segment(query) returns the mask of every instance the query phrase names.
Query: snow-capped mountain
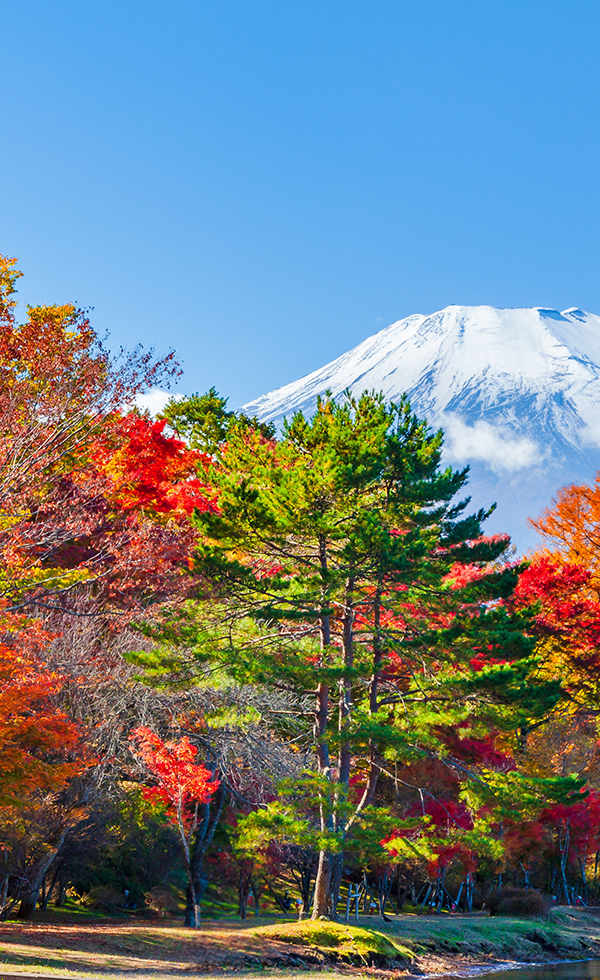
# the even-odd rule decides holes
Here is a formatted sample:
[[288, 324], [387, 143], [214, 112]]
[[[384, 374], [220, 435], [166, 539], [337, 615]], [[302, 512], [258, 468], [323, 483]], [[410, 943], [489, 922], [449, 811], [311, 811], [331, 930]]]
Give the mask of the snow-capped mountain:
[[450, 306], [431, 315], [413, 315], [390, 325], [342, 356], [301, 379], [269, 393], [244, 406], [244, 412], [278, 423], [299, 409], [309, 415], [313, 413], [318, 395], [329, 389], [338, 398], [347, 387], [355, 393], [368, 389], [380, 390], [389, 401], [407, 392], [414, 410], [445, 431], [445, 459], [455, 465], [471, 464], [470, 491], [477, 506], [497, 501], [498, 509], [488, 522], [489, 532], [507, 530], [521, 549], [536, 544], [537, 535], [527, 527], [527, 516], [537, 516], [559, 487], [565, 483], [591, 481], [600, 465], [600, 317], [574, 308], [561, 312], [542, 308], [520, 309]]

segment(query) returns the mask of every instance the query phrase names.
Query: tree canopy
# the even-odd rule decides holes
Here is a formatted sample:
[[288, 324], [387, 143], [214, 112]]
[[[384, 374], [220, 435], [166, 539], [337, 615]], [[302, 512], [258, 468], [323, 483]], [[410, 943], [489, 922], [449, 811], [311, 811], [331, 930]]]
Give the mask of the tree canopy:
[[468, 495], [468, 471], [442, 465], [443, 435], [414, 414], [406, 397], [390, 404], [377, 392], [321, 398], [312, 417], [297, 413], [277, 433], [272, 425], [231, 410], [217, 390], [171, 400], [158, 420], [134, 408], [138, 393], [177, 374], [175, 359], [137, 350], [112, 357], [84, 313], [73, 305], [28, 308], [19, 324], [14, 292], [20, 275], [12, 258], [0, 260], [0, 622], [0, 917], [33, 915], [37, 906], [70, 893], [113, 910], [125, 900], [154, 908], [169, 894], [190, 926], [200, 926], [202, 904], [236, 902], [243, 917], [251, 900], [287, 911], [295, 888], [306, 915], [336, 917], [360, 885], [365, 902], [376, 890], [382, 914], [395, 881], [397, 906], [471, 909], [504, 885], [542, 888], [562, 901], [593, 900], [600, 868], [598, 506], [598, 485], [564, 488], [535, 524], [548, 546], [528, 559], [514, 559], [507, 536], [485, 534], [492, 507], [473, 511]]

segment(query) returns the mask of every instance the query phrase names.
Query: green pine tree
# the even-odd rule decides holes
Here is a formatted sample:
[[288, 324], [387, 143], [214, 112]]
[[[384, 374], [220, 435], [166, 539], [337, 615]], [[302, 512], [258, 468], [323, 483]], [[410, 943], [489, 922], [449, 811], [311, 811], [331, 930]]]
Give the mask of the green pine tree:
[[[407, 400], [387, 406], [380, 395], [368, 393], [337, 403], [329, 397], [320, 400], [313, 419], [296, 414], [279, 439], [247, 419], [228, 416], [210, 448], [215, 457], [208, 476], [217, 493], [219, 511], [195, 516], [201, 539], [194, 562], [200, 597], [162, 634], [166, 642], [182, 638], [193, 659], [178, 650], [146, 657], [148, 671], [218, 668], [237, 681], [292, 691], [301, 699], [310, 691], [314, 697], [313, 736], [315, 771], [296, 792], [294, 807], [282, 807], [281, 801], [271, 808], [273, 836], [285, 837], [295, 825], [298, 843], [317, 842], [320, 854], [312, 917], [335, 914], [346, 840], [354, 831], [365, 836], [365, 814], [374, 814], [378, 780], [389, 759], [403, 765], [432, 756], [460, 769], [447, 747], [446, 732], [460, 728], [475, 739], [493, 728], [516, 730], [523, 720], [550, 711], [561, 697], [559, 684], [535, 684], [536, 659], [526, 620], [501, 603], [515, 588], [517, 569], [496, 564], [507, 547], [508, 538], [482, 539], [481, 526], [489, 511], [465, 516], [468, 499], [454, 502], [467, 480], [468, 470], [441, 469], [442, 436], [412, 414]], [[296, 828], [308, 794], [318, 825], [306, 817], [302, 834]], [[356, 800], [349, 790], [352, 775], [360, 777], [361, 790]], [[471, 666], [477, 655], [486, 655], [486, 669]], [[372, 826], [387, 822], [383, 810]], [[270, 813], [260, 815], [263, 834]]]

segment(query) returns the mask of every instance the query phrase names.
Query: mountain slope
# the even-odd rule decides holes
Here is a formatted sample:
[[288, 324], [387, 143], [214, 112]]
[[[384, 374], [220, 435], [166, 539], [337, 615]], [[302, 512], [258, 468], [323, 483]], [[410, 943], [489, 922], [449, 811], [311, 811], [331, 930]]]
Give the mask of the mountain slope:
[[391, 401], [407, 391], [414, 409], [446, 432], [445, 460], [456, 465], [471, 464], [473, 502], [479, 505], [498, 500], [498, 509], [489, 522], [490, 531], [509, 530], [520, 549], [536, 543], [536, 535], [527, 528], [526, 516], [538, 514], [561, 484], [592, 479], [600, 464], [600, 317], [574, 308], [563, 312], [541, 308], [519, 309], [451, 306], [431, 315], [414, 315], [398, 321], [306, 377], [267, 394], [244, 406], [244, 411], [278, 423], [299, 409], [310, 415], [314, 410], [318, 395], [329, 389], [338, 398], [347, 387], [356, 393], [368, 389], [380, 390]]

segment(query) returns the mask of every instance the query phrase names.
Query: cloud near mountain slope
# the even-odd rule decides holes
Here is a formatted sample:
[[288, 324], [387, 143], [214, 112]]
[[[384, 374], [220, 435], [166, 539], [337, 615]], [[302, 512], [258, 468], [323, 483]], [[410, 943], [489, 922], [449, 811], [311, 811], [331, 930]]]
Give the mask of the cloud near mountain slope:
[[473, 504], [481, 505], [496, 500], [499, 504], [489, 523], [491, 531], [508, 530], [522, 550], [537, 543], [537, 536], [527, 527], [527, 516], [536, 516], [562, 484], [592, 480], [600, 464], [600, 317], [575, 308], [561, 312], [544, 308], [514, 309], [451, 306], [431, 315], [413, 315], [390, 325], [330, 363], [299, 380], [260, 397], [244, 406], [244, 411], [278, 423], [299, 409], [310, 415], [315, 409], [317, 397], [328, 389], [337, 398], [349, 387], [355, 394], [367, 389], [381, 391], [389, 401], [407, 392], [415, 411], [445, 431], [445, 460], [460, 465], [471, 464]]
[[499, 474], [532, 468], [536, 463], [542, 464], [543, 459], [542, 450], [534, 441], [526, 436], [516, 436], [506, 427], [494, 425], [482, 419], [470, 425], [454, 413], [447, 413], [441, 421], [445, 435], [445, 457], [448, 461], [463, 465], [477, 461], [487, 463], [494, 472]]

